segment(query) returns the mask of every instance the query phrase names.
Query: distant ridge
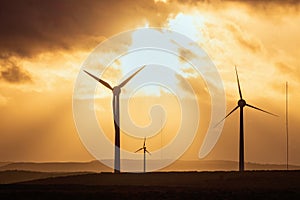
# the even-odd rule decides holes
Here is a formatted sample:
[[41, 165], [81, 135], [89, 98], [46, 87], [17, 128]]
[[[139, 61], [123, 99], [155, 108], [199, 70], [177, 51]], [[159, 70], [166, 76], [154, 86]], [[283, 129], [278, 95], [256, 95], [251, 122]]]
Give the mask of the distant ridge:
[[9, 163], [5, 165], [0, 166], [0, 171], [15, 170], [31, 171], [40, 172], [111, 172], [112, 170], [108, 167], [98, 161], [93, 161], [89, 162], [47, 162], [43, 163], [27, 162], [21, 162]]
[[[0, 163], [0, 171], [17, 170], [27, 171], [44, 172], [112, 172], [113, 170], [100, 162], [95, 160], [90, 162], [52, 162], [42, 163], [26, 162], [4, 163]], [[238, 171], [238, 162], [234, 161], [211, 160], [203, 161], [204, 160], [196, 161], [189, 161], [179, 160], [172, 164], [159, 171]], [[280, 165], [276, 164], [267, 164], [249, 163], [245, 163], [246, 170], [285, 170], [286, 168], [285, 164]], [[139, 160], [128, 160], [133, 165], [142, 165], [143, 161]], [[295, 166], [291, 165], [290, 168], [292, 170], [300, 170], [300, 166]], [[143, 170], [141, 167], [141, 171]]]
[[0, 162], [0, 167], [4, 166], [8, 164], [10, 164], [10, 162]]

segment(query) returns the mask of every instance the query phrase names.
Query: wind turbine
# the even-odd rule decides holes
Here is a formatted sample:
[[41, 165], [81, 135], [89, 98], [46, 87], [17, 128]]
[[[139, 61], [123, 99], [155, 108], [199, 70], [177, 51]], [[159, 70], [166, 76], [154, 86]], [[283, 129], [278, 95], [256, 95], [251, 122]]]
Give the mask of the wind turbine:
[[100, 83], [109, 89], [113, 92], [113, 103], [112, 103], [114, 119], [115, 137], [115, 151], [114, 168], [114, 172], [116, 173], [120, 173], [120, 127], [120, 114], [119, 107], [120, 109], [119, 102], [119, 98], [121, 91], [122, 87], [123, 87], [138, 73], [145, 67], [145, 65], [142, 67], [117, 86], [113, 87], [108, 83], [93, 75], [85, 70], [83, 71]]
[[289, 111], [288, 106], [288, 82], [286, 82], [286, 114], [285, 112], [286, 116], [286, 169], [289, 170], [289, 146], [288, 148], [289, 144], [289, 136], [288, 121], [288, 109]]
[[146, 171], [146, 152], [151, 155], [151, 153], [147, 150], [146, 145], [146, 138], [145, 136], [144, 141], [143, 147], [135, 151], [135, 153], [140, 152], [138, 151], [144, 150], [144, 174]]
[[239, 94], [240, 98], [238, 101], [238, 105], [217, 124], [217, 125], [220, 123], [229, 116], [236, 110], [239, 108], [240, 108], [240, 129], [239, 148], [239, 171], [242, 172], [244, 171], [244, 123], [243, 114], [244, 110], [243, 110], [245, 106], [258, 110], [271, 115], [276, 116], [278, 115], [276, 115], [266, 111], [259, 108], [246, 103], [247, 102], [243, 99], [241, 89], [238, 74], [236, 66], [235, 69], [237, 80]]

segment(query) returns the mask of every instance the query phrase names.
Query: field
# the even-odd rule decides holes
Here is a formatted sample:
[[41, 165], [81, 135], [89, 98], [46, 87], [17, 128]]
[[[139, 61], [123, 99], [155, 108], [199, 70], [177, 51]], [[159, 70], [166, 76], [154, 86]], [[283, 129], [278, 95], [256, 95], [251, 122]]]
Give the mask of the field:
[[[44, 177], [28, 181], [22, 181], [17, 183], [0, 185], [0, 199], [63, 199], [67, 198], [76, 199], [170, 199], [271, 199], [300, 199], [300, 171], [247, 171], [243, 173], [235, 172], [159, 172], [142, 174], [138, 173], [124, 173], [118, 174], [104, 173], [66, 174], [54, 174], [55, 176]], [[2, 179], [5, 174], [15, 175], [16, 176], [20, 173], [31, 173], [33, 172], [7, 171], [2, 173]]]

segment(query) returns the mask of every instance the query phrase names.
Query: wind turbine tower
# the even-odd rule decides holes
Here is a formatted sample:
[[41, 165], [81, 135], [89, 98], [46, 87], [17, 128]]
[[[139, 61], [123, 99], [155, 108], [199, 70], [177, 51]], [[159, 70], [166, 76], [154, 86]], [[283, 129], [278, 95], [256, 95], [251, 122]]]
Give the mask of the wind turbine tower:
[[120, 173], [120, 112], [119, 108], [120, 108], [119, 102], [119, 98], [121, 91], [122, 87], [123, 87], [138, 73], [146, 66], [143, 66], [120, 84], [117, 86], [113, 87], [108, 83], [93, 75], [85, 70], [83, 71], [100, 83], [109, 89], [113, 92], [113, 100], [112, 104], [113, 110], [114, 123], [115, 135], [115, 141], [114, 170], [115, 173]]

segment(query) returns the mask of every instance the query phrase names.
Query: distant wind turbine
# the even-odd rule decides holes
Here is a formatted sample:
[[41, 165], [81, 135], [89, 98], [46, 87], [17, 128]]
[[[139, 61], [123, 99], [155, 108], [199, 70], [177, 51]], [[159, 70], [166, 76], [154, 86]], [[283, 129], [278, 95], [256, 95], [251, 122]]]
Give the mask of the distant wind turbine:
[[139, 152], [139, 151], [143, 150], [144, 154], [144, 174], [146, 171], [146, 153], [147, 153], [151, 155], [151, 153], [147, 150], [146, 145], [146, 138], [145, 136], [144, 141], [143, 147], [135, 151], [135, 153]]
[[236, 110], [239, 108], [240, 108], [240, 130], [239, 151], [239, 171], [243, 172], [244, 170], [244, 123], [243, 114], [243, 110], [245, 106], [261, 111], [274, 116], [278, 116], [276, 115], [266, 111], [259, 108], [246, 103], [247, 102], [243, 99], [241, 89], [238, 74], [236, 66], [235, 69], [237, 80], [238, 88], [240, 99], [238, 102], [238, 105], [217, 124], [217, 125], [220, 123], [229, 116]]
[[127, 84], [131, 79], [145, 67], [145, 65], [142, 67], [125, 80], [120, 84], [118, 86], [112, 87], [108, 83], [93, 75], [85, 70], [83, 71], [100, 83], [109, 89], [113, 92], [113, 103], [112, 103], [114, 119], [115, 137], [115, 153], [114, 168], [114, 172], [116, 173], [120, 173], [120, 126], [119, 100], [119, 96], [121, 92], [121, 88]]
[[286, 116], [286, 169], [289, 170], [289, 146], [288, 148], [289, 144], [289, 136], [288, 121], [288, 82], [286, 82], [286, 114], [285, 112]]

